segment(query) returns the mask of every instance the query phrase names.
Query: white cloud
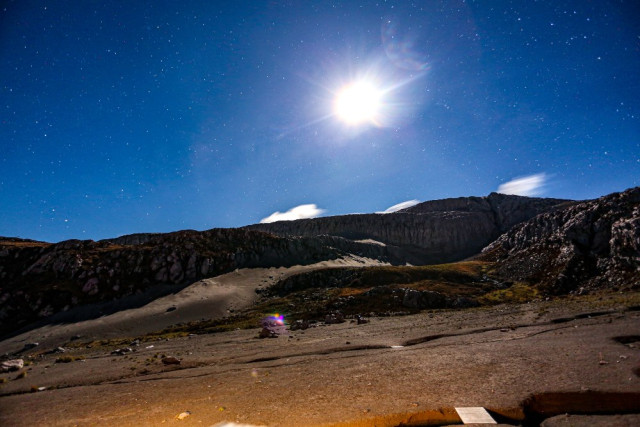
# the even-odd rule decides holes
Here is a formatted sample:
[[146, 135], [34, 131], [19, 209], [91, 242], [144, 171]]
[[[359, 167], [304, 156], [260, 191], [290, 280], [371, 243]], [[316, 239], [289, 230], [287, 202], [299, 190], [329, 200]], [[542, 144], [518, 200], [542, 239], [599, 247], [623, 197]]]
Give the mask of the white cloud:
[[270, 223], [278, 221], [286, 221], [309, 218], [314, 218], [320, 215], [326, 210], [317, 208], [316, 204], [304, 204], [290, 209], [287, 211], [282, 213], [277, 211], [267, 217], [262, 219], [259, 223]]
[[399, 203], [390, 207], [384, 211], [378, 212], [375, 213], [384, 214], [391, 213], [414, 206], [419, 203], [421, 201], [413, 199], [415, 200], [411, 200]]
[[528, 176], [517, 178], [500, 185], [497, 191], [499, 193], [512, 195], [531, 196], [540, 195], [546, 183], [547, 178], [545, 173], [541, 173]]

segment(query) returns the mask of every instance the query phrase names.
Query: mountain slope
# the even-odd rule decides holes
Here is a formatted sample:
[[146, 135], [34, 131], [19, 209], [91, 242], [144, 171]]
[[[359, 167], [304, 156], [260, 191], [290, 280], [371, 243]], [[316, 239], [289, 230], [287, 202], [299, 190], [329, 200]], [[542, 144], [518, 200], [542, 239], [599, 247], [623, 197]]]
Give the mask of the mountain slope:
[[640, 186], [621, 193], [616, 193], [594, 200], [582, 202], [561, 210], [544, 213], [513, 228], [484, 249], [480, 259], [496, 262], [496, 275], [505, 280], [526, 281], [535, 284], [548, 293], [559, 294], [570, 292], [584, 292], [597, 289], [637, 289], [640, 285]]
[[14, 331], [27, 323], [80, 305], [117, 300], [163, 284], [174, 286], [176, 290], [199, 279], [230, 272], [237, 268], [302, 265], [338, 258], [347, 253], [359, 253], [371, 258], [385, 258], [385, 248], [375, 245], [368, 245], [328, 236], [317, 238], [280, 237], [257, 231], [234, 229], [214, 229], [202, 232], [190, 230], [164, 234], [135, 235], [96, 242], [71, 240], [54, 244], [17, 239], [0, 238], [0, 335]]

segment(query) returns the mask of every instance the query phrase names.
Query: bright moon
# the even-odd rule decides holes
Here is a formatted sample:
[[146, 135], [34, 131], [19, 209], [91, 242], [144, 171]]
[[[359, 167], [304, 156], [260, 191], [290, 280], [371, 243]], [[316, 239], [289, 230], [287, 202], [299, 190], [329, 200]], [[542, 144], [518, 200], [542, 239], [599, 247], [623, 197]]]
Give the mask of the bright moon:
[[378, 116], [381, 105], [381, 92], [371, 84], [366, 82], [357, 82], [342, 88], [335, 98], [334, 110], [335, 114], [342, 120], [348, 124], [353, 125], [358, 125], [367, 122], [375, 123]]

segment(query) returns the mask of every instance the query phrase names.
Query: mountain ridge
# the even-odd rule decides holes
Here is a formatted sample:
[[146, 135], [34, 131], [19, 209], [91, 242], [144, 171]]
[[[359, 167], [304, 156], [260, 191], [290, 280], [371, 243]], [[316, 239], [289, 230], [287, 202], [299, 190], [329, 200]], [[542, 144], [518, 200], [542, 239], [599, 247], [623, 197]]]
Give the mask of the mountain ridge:
[[0, 238], [0, 336], [35, 321], [83, 305], [113, 301], [143, 292], [156, 286], [167, 285], [169, 290], [178, 290], [200, 279], [212, 277], [241, 268], [302, 265], [354, 255], [394, 265], [423, 265], [458, 261], [474, 256], [494, 266], [486, 280], [497, 280], [507, 286], [515, 281], [536, 287], [549, 294], [590, 291], [614, 286], [635, 289], [640, 281], [640, 187], [588, 201], [577, 202], [561, 199], [542, 199], [493, 193], [488, 196], [450, 199], [422, 203], [396, 213], [337, 216], [205, 231], [186, 230], [169, 233], [139, 233], [96, 241], [67, 240], [56, 244], [16, 238]]
[[512, 226], [548, 210], [565, 206], [575, 202], [563, 199], [535, 198], [492, 193], [484, 197], [462, 197], [428, 201], [393, 213], [377, 214], [354, 214], [250, 225], [242, 228], [264, 231], [283, 236], [305, 236], [332, 235], [354, 240], [359, 239], [370, 239], [398, 247], [411, 248], [418, 256], [418, 260], [411, 263], [423, 264], [451, 262], [460, 260], [475, 254]]

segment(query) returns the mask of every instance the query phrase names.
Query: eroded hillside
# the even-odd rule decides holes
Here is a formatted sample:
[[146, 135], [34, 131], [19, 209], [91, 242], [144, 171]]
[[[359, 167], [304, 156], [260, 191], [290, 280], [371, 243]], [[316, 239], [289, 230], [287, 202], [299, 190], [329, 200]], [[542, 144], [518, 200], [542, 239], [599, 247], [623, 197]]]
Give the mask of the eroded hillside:
[[534, 217], [540, 213], [570, 205], [569, 201], [557, 199], [542, 199], [492, 193], [486, 197], [466, 197], [425, 202], [399, 212], [387, 214], [359, 214], [327, 217], [251, 225], [249, 229], [265, 231], [284, 236], [307, 236], [330, 235], [339, 236], [350, 239], [372, 239], [395, 247], [404, 248], [406, 255], [411, 254], [411, 263], [420, 265], [458, 261], [478, 253], [483, 248], [514, 225]]
[[636, 187], [621, 193], [616, 193], [593, 200], [580, 203], [563, 209], [545, 213], [514, 227], [486, 248], [480, 259], [496, 262], [495, 272], [498, 278], [524, 281], [534, 284], [545, 292], [552, 294], [564, 294], [570, 292], [582, 293], [599, 289], [623, 290], [640, 288], [640, 188]]

